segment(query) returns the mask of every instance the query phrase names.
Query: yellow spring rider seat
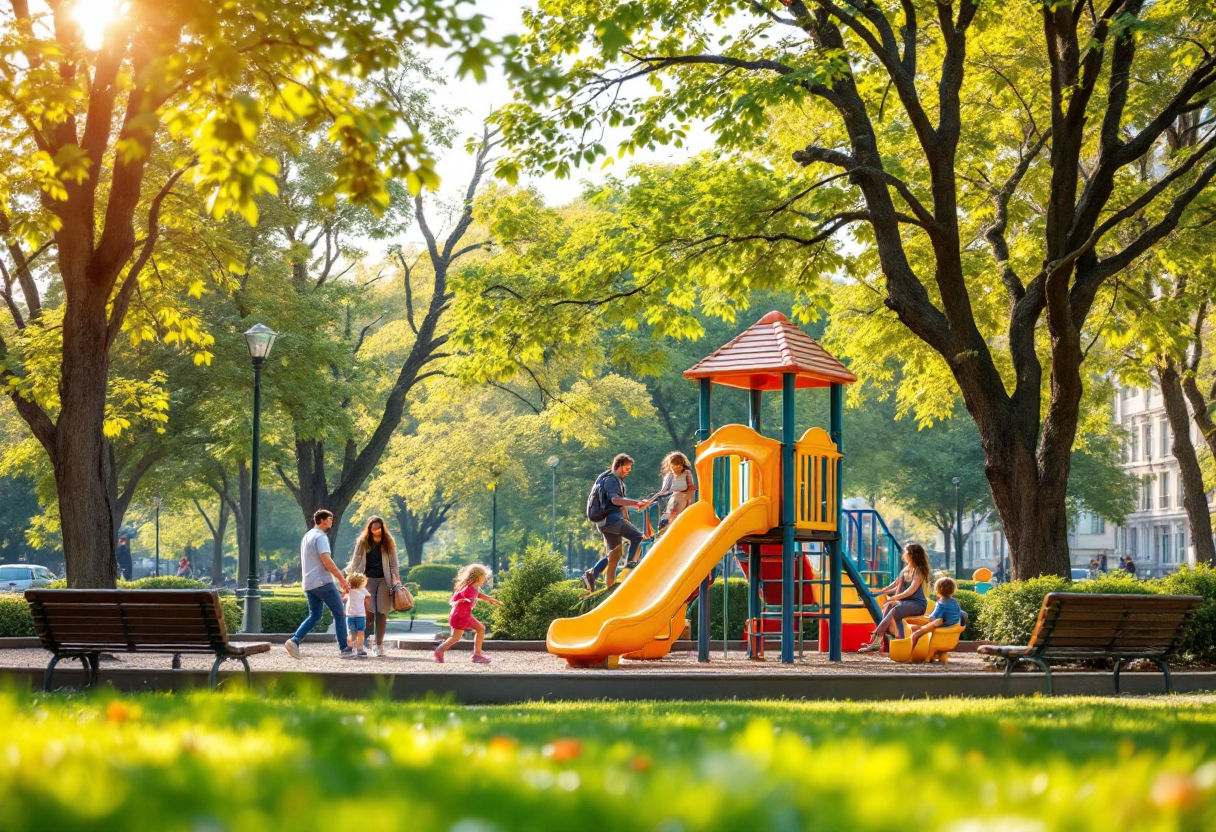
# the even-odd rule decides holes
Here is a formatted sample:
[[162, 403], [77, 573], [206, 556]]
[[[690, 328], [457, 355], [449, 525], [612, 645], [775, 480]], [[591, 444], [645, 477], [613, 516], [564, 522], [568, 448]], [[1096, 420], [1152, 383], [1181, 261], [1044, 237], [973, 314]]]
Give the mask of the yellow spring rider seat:
[[930, 619], [926, 616], [908, 617], [903, 621], [906, 637], [901, 639], [891, 639], [889, 643], [889, 659], [898, 662], [922, 663], [928, 661], [947, 662], [950, 651], [956, 648], [964, 627], [962, 623], [951, 626], [940, 626], [920, 638], [913, 651], [912, 644], [911, 631], [927, 623]]

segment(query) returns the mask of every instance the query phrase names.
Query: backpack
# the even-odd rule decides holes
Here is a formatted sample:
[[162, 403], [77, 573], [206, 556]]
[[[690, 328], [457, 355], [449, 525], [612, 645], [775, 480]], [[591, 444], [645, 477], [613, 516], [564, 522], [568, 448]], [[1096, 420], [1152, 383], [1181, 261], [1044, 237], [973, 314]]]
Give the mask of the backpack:
[[598, 476], [589, 492], [587, 500], [586, 513], [588, 520], [594, 523], [604, 522], [608, 514], [608, 500], [604, 484], [604, 478], [613, 473], [609, 471]]

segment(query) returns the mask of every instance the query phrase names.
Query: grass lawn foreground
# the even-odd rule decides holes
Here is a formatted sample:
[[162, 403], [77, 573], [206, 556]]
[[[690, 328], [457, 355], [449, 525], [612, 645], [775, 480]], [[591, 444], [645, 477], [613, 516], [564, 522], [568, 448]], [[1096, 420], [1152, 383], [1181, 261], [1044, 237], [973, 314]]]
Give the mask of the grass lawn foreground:
[[1210, 695], [1137, 699], [1042, 698], [864, 703], [595, 703], [462, 707], [446, 703], [343, 702], [300, 691], [290, 694], [41, 695], [0, 692], [0, 826], [8, 832], [28, 830], [328, 830], [348, 828], [473, 832], [500, 830], [770, 830], [774, 832], [924, 829], [942, 832], [1205, 830], [1216, 828], [1216, 708]]

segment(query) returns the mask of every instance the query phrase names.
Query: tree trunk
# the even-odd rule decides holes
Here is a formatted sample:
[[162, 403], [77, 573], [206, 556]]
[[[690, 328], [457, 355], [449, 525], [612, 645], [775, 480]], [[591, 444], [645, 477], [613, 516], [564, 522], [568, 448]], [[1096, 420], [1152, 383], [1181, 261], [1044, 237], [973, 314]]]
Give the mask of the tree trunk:
[[[116, 538], [110, 495], [110, 455], [102, 429], [104, 423], [108, 365], [106, 299], [83, 287], [67, 292], [63, 329], [63, 357], [60, 388], [61, 407], [55, 433], [55, 452], [52, 456], [58, 497], [68, 586], [72, 588], [114, 588], [117, 579]], [[82, 274], [76, 281], [86, 280]]]
[[224, 540], [230, 516], [230, 510], [228, 504], [221, 499], [218, 519], [213, 530], [213, 538], [211, 580], [213, 585], [223, 585], [223, 568]]
[[1216, 565], [1216, 547], [1213, 543], [1211, 520], [1198, 457], [1190, 436], [1190, 422], [1180, 376], [1173, 360], [1167, 357], [1157, 362], [1157, 371], [1164, 405], [1172, 436], [1172, 452], [1179, 465], [1183, 491], [1183, 504], [1187, 514], [1191, 540], [1195, 550], [1196, 563], [1208, 563]]
[[1035, 452], [1008, 440], [999, 443], [991, 442], [985, 437], [986, 474], [1010, 550], [1013, 579], [1020, 580], [1045, 575], [1071, 576], [1071, 560], [1068, 545], [1068, 521], [1066, 503], [1068, 468], [1062, 464], [1041, 473]]

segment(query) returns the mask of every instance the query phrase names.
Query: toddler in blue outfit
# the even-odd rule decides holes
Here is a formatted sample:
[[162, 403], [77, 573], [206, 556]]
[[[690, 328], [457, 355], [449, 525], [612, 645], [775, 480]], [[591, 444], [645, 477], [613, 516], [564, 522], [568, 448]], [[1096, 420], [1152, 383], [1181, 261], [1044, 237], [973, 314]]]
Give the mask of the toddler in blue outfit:
[[954, 626], [960, 623], [966, 624], [967, 615], [961, 608], [954, 596], [957, 585], [951, 577], [942, 577], [935, 583], [934, 588], [937, 598], [935, 607], [926, 623], [911, 632], [911, 646], [914, 654], [916, 643], [921, 637], [930, 633], [940, 626]]

